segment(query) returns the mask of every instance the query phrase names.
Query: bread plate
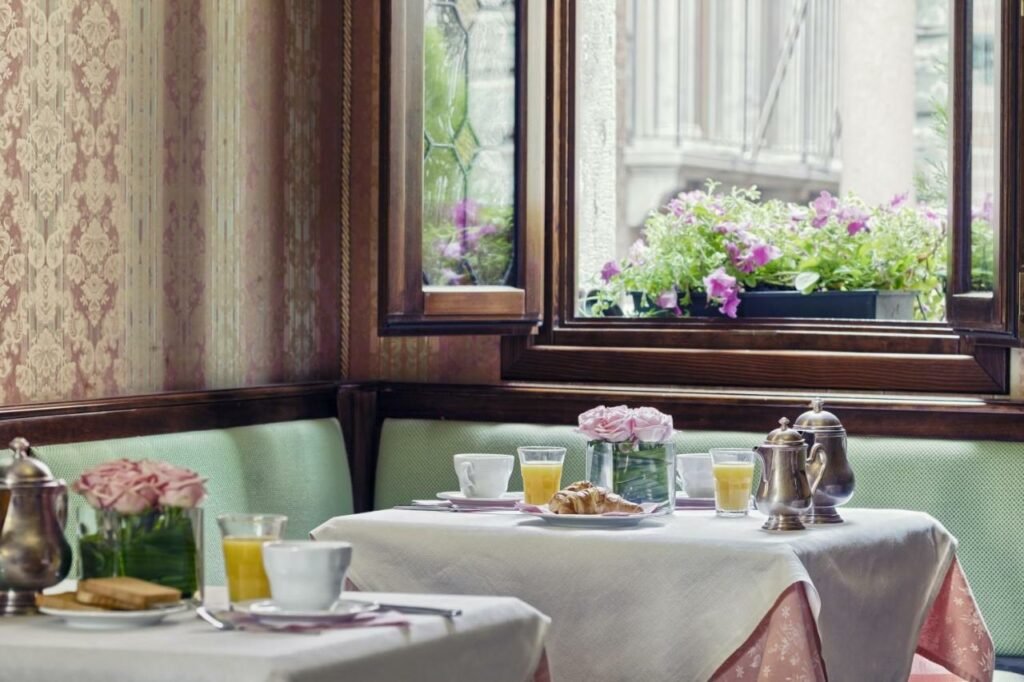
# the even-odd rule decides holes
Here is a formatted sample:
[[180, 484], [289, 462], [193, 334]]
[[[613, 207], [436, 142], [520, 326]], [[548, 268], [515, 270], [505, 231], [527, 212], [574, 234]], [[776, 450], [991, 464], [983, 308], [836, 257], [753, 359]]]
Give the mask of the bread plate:
[[652, 518], [652, 513], [628, 513], [614, 512], [603, 514], [556, 514], [549, 511], [545, 506], [528, 508], [524, 505], [520, 505], [519, 512], [540, 519], [552, 526], [579, 528], [615, 528], [634, 527], [646, 520]]
[[148, 609], [127, 611], [100, 611], [68, 610], [42, 606], [38, 608], [41, 613], [59, 618], [69, 627], [78, 629], [97, 630], [112, 630], [134, 628], [155, 625], [170, 615], [185, 611], [190, 607], [184, 601], [163, 605]]

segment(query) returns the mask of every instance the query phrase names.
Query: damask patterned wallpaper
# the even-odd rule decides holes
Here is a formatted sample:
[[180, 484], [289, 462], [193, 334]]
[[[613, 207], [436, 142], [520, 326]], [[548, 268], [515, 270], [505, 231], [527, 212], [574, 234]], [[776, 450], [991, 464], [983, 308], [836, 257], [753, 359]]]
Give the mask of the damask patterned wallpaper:
[[0, 0], [0, 403], [9, 404], [199, 388], [214, 388], [337, 376], [338, 220], [333, 196], [340, 182], [324, 170], [322, 136], [339, 123], [322, 100], [321, 78], [337, 78], [332, 47], [341, 55], [330, 2], [269, 0]]

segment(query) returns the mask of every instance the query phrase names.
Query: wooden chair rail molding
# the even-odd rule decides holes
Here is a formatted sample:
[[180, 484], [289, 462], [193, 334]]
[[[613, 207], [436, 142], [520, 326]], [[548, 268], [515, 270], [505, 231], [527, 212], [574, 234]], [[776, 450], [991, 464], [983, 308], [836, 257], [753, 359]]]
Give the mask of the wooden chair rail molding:
[[339, 384], [335, 382], [314, 382], [223, 390], [178, 392], [54, 403], [0, 407], [0, 448], [17, 435], [23, 435], [35, 444], [41, 445], [240, 426], [262, 423], [336, 416]]
[[755, 389], [671, 389], [667, 388], [521, 383], [488, 386], [382, 383], [376, 387], [377, 422], [389, 417], [475, 420], [479, 421], [575, 424], [579, 413], [598, 404], [650, 405], [674, 415], [677, 428], [767, 432], [781, 416], [796, 417], [816, 394], [825, 397], [829, 409], [835, 411], [851, 434], [858, 435], [952, 438], [988, 440], [1024, 440], [1024, 403], [964, 396], [887, 395], [801, 391], [772, 392]]

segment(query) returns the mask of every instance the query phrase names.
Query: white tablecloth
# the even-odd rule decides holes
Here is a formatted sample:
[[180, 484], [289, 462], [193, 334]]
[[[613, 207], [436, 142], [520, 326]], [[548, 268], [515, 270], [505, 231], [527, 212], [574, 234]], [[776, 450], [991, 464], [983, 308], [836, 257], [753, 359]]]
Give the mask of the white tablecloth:
[[198, 620], [191, 612], [168, 618], [163, 625], [136, 629], [101, 632], [70, 629], [48, 615], [0, 619], [0, 680], [24, 682], [251, 682], [324, 681], [393, 682], [403, 680], [448, 682], [452, 680], [518, 682], [530, 680], [542, 654], [549, 619], [524, 603], [512, 598], [360, 593], [359, 599], [463, 609], [463, 615], [450, 621], [437, 616], [407, 616], [410, 627], [375, 627], [324, 631], [319, 634], [221, 632]]
[[349, 578], [361, 589], [508, 595], [522, 599], [552, 616], [547, 648], [552, 677], [557, 682], [631, 680], [705, 680], [741, 645], [788, 586], [803, 581], [816, 617], [829, 678], [834, 681], [906, 682], [922, 622], [953, 557], [955, 541], [939, 523], [925, 514], [904, 511], [843, 509], [845, 524], [789, 533], [770, 533], [758, 530], [765, 517], [755, 513], [745, 519], [718, 519], [709, 511], [683, 511], [634, 529], [584, 530], [549, 527], [542, 521], [511, 513], [453, 513], [391, 510], [331, 519], [312, 532], [316, 539], [348, 540], [356, 546]]

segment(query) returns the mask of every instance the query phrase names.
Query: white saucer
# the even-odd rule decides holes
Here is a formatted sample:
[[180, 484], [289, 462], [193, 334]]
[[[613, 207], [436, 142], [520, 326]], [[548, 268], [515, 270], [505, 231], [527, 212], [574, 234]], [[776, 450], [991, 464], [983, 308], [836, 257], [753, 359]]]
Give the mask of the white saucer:
[[68, 627], [80, 629], [99, 630], [111, 630], [150, 626], [158, 623], [168, 616], [185, 611], [190, 607], [185, 602], [177, 602], [172, 604], [144, 610], [128, 611], [89, 611], [69, 610], [46, 607], [40, 607], [39, 611], [44, 614], [54, 616], [63, 620]]
[[277, 606], [271, 599], [258, 599], [233, 604], [233, 610], [265, 620], [310, 622], [311, 621], [328, 621], [335, 622], [351, 620], [362, 614], [379, 610], [379, 605], [374, 602], [340, 599], [327, 609], [307, 611], [303, 610], [287, 610]]
[[514, 507], [516, 503], [523, 500], [523, 492], [507, 492], [497, 498], [468, 498], [462, 495], [461, 491], [437, 492], [437, 498], [449, 501], [453, 504], [459, 506], [488, 507], [506, 507], [510, 508]]
[[522, 511], [521, 513], [543, 520], [550, 525], [577, 528], [613, 528], [634, 527], [646, 520], [652, 518], [652, 514], [624, 514], [620, 515], [578, 514], [556, 514], [548, 512], [540, 512]]

